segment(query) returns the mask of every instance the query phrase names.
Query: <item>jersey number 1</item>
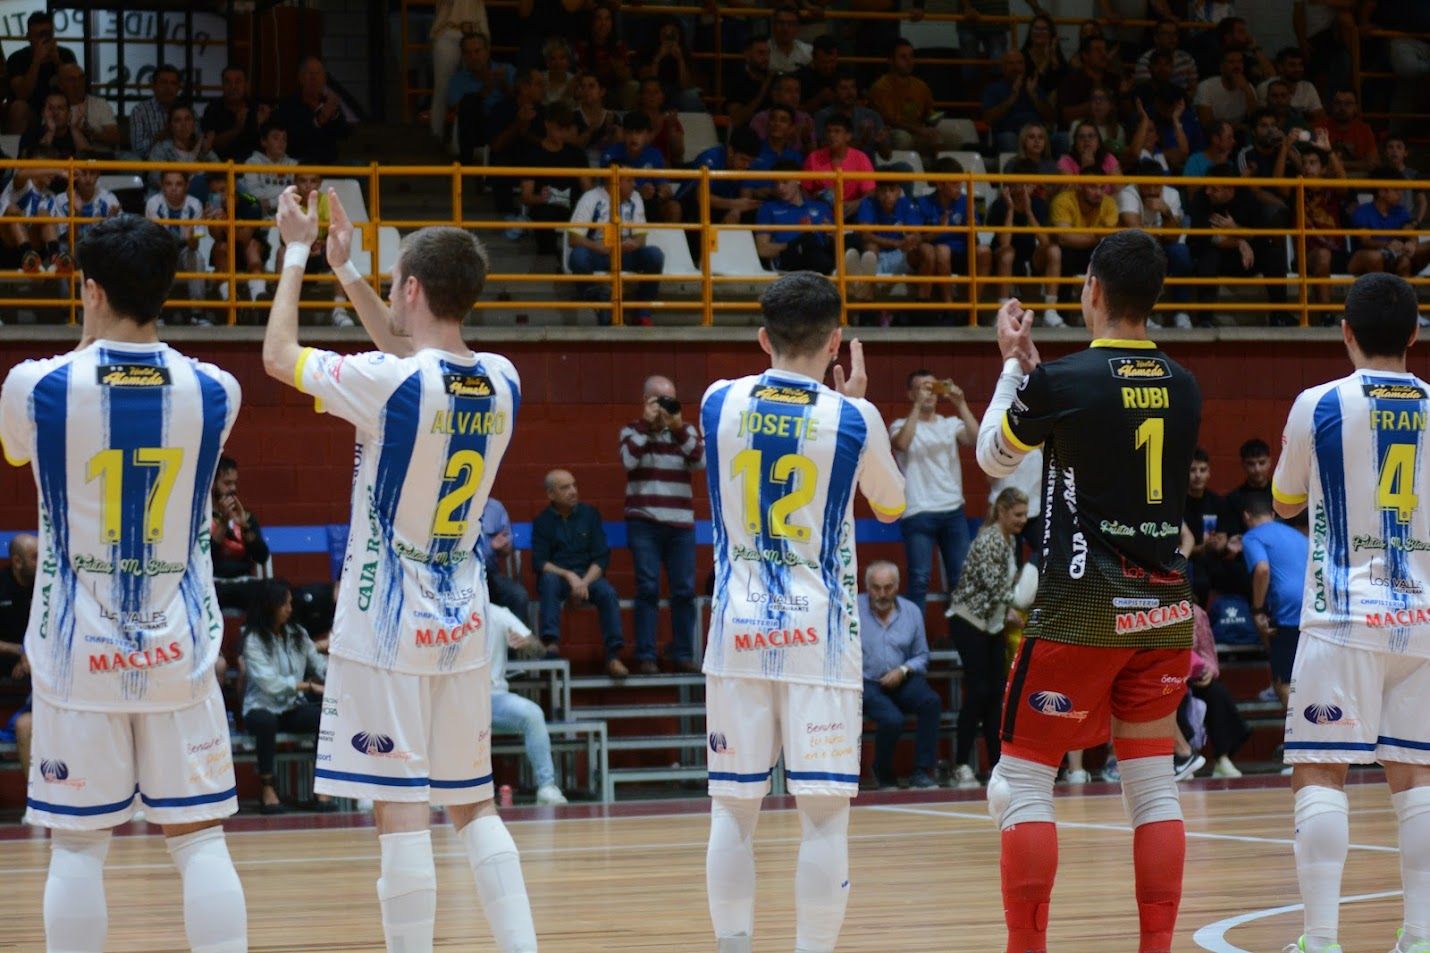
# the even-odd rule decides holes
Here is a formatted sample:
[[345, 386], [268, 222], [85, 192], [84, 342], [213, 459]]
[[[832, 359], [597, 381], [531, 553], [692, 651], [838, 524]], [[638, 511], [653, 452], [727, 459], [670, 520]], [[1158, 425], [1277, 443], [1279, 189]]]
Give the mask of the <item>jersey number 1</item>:
[[1163, 463], [1162, 459], [1165, 431], [1165, 420], [1159, 417], [1152, 417], [1143, 421], [1135, 433], [1137, 449], [1147, 448], [1146, 473], [1147, 503], [1161, 503], [1164, 497], [1163, 488]]
[[[128, 452], [128, 466], [157, 469], [145, 501], [143, 529], [143, 543], [150, 544], [161, 541], [164, 534], [164, 516], [169, 498], [182, 465], [184, 452], [182, 448], [140, 447]], [[122, 533], [123, 489], [126, 478], [126, 451], [122, 449], [107, 449], [98, 452], [89, 459], [86, 469], [86, 481], [100, 480], [101, 499], [100, 532], [101, 544], [120, 543]]]
[[[798, 454], [783, 454], [771, 466], [770, 481], [788, 486], [788, 492], [770, 504], [767, 516], [770, 536], [777, 538], [788, 538], [798, 542], [808, 541], [812, 531], [807, 527], [789, 523], [789, 516], [796, 510], [812, 501], [816, 490], [817, 468], [813, 460]], [[759, 449], [745, 449], [736, 454], [732, 461], [732, 475], [743, 481], [744, 528], [752, 535], [760, 535], [766, 515], [761, 510], [760, 488], [763, 469], [763, 454]]]
[[1409, 443], [1397, 443], [1389, 445], [1381, 463], [1377, 495], [1377, 506], [1384, 510], [1395, 510], [1398, 524], [1408, 524], [1418, 504], [1418, 495], [1414, 492], [1416, 465], [1416, 445]]

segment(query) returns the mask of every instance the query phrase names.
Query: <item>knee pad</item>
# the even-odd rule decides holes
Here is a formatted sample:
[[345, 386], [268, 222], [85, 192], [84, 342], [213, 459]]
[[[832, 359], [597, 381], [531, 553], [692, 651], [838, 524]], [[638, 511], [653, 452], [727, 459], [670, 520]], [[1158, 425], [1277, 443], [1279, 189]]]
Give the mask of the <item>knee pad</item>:
[[994, 768], [987, 787], [988, 807], [989, 813], [1002, 831], [1020, 823], [1055, 822], [1052, 793], [1056, 775], [1055, 768], [1011, 756], [1003, 756]]
[[1134, 828], [1147, 824], [1165, 821], [1182, 821], [1183, 817], [1180, 807], [1179, 794], [1170, 757], [1144, 757], [1119, 762], [1124, 806], [1130, 823]]
[[739, 798], [722, 796], [712, 798], [712, 830], [718, 828], [737, 833], [739, 841], [746, 842], [753, 838], [758, 821], [762, 802], [762, 798]]
[[377, 884], [379, 900], [387, 900], [426, 890], [435, 890], [436, 883], [435, 866], [431, 844], [430, 831], [415, 831], [380, 835], [379, 839], [381, 855], [381, 874]]

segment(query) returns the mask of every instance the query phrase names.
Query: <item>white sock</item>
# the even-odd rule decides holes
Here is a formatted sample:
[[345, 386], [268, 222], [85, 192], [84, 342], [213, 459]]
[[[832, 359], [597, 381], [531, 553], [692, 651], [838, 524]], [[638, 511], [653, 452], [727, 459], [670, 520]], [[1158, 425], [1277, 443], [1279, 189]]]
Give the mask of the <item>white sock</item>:
[[706, 864], [709, 909], [720, 953], [748, 953], [753, 935], [755, 888], [755, 864], [753, 838], [759, 817], [761, 798], [716, 797], [712, 798], [711, 825]]
[[48, 953], [101, 953], [107, 933], [107, 908], [103, 879], [103, 869], [111, 837], [110, 831], [74, 831], [54, 830], [51, 842], [51, 860], [44, 890], [43, 913]]
[[1055, 292], [1054, 294], [1044, 294], [1044, 302], [1048, 304], [1056, 304], [1058, 301], [1058, 296]]
[[848, 846], [849, 801], [846, 797], [823, 796], [797, 796], [796, 800], [802, 827], [802, 839], [798, 857], [796, 876], [796, 912], [797, 926], [796, 953], [833, 953], [844, 919], [849, 893]]
[[474, 874], [477, 891], [500, 953], [537, 953], [537, 942], [533, 919], [516, 846], [500, 817], [494, 814], [477, 818], [459, 832]]
[[1341, 878], [1348, 851], [1349, 834], [1348, 799], [1344, 791], [1322, 786], [1307, 786], [1297, 791], [1295, 798], [1295, 856], [1301, 896], [1304, 903], [1304, 930], [1307, 951], [1317, 950], [1337, 941]]
[[383, 834], [379, 838], [381, 854], [381, 873], [377, 886], [388, 953], [428, 953], [432, 950], [436, 907], [436, 876], [429, 830]]
[[1430, 787], [1418, 787], [1393, 795], [1392, 800], [1399, 819], [1399, 839], [1405, 915], [1403, 943], [1408, 947], [1430, 941]]
[[259, 300], [266, 294], [267, 290], [265, 281], [261, 279], [249, 279], [247, 284], [251, 300]]
[[193, 953], [246, 953], [248, 948], [246, 907], [243, 889], [230, 856], [221, 826], [213, 826], [183, 836], [167, 838], [166, 845], [182, 880], [186, 934]]

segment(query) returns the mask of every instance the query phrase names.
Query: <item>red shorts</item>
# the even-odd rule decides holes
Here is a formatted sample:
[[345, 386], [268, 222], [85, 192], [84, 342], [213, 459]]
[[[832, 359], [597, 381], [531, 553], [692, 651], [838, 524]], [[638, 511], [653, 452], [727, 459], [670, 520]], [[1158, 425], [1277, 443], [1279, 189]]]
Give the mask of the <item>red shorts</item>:
[[1094, 647], [1054, 642], [1039, 638], [1024, 640], [1015, 661], [1005, 694], [1001, 753], [1056, 767], [1066, 752], [1100, 745], [1109, 739], [1111, 717], [1130, 722], [1154, 721], [1175, 712], [1183, 697], [1190, 664], [1189, 649], [1146, 649]]

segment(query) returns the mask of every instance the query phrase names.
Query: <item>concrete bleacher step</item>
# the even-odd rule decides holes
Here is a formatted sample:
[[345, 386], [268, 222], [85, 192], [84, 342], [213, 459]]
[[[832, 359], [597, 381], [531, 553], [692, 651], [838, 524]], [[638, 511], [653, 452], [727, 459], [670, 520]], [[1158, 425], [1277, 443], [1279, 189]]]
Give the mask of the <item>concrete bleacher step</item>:
[[707, 736], [703, 734], [687, 734], [683, 735], [663, 735], [615, 737], [609, 741], [609, 750], [618, 751], [686, 750], [703, 748], [708, 742]]
[[658, 783], [678, 781], [705, 781], [708, 772], [704, 765], [697, 766], [677, 766], [646, 768], [619, 768], [610, 770], [612, 781], [617, 784], [650, 783]]
[[688, 704], [674, 703], [670, 704], [590, 705], [573, 705], [572, 714], [574, 720], [593, 720], [618, 721], [624, 719], [654, 719], [692, 717], [704, 717], [706, 710], [704, 703], [694, 703]]
[[640, 676], [618, 679], [607, 676], [587, 676], [573, 677], [571, 681], [572, 691], [593, 690], [662, 688], [685, 686], [705, 688], [705, 676], [701, 674], [680, 675]]

